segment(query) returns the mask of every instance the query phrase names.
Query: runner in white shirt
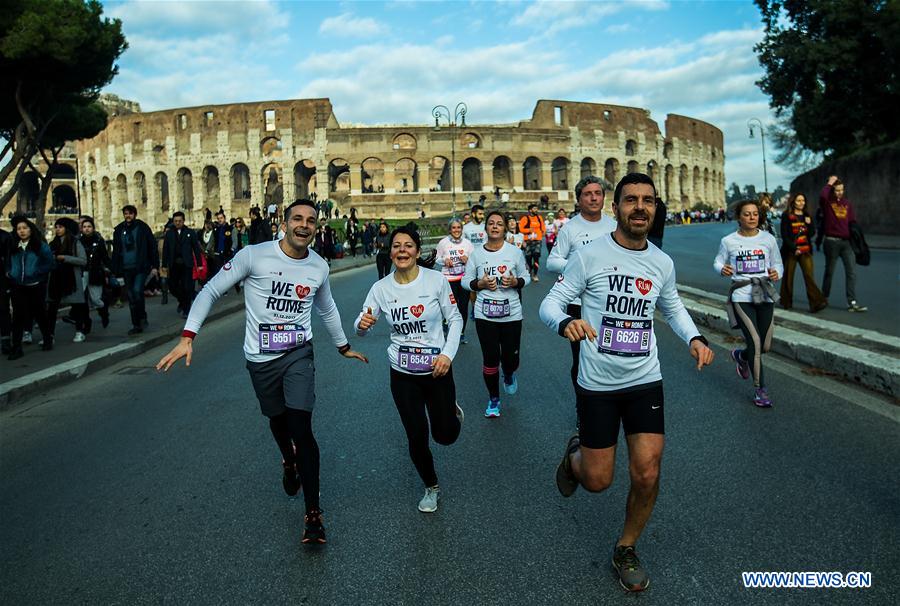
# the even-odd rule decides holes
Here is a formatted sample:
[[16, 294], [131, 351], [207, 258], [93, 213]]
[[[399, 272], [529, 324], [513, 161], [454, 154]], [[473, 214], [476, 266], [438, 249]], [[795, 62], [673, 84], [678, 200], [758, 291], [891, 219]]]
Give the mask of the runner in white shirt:
[[475, 321], [483, 356], [483, 375], [489, 394], [485, 417], [500, 417], [499, 374], [502, 365], [505, 392], [511, 395], [517, 392], [516, 372], [519, 366], [522, 322], [522, 306], [518, 291], [530, 282], [529, 274], [522, 251], [505, 241], [506, 229], [503, 215], [498, 211], [491, 211], [486, 219], [487, 242], [475, 248], [470, 256], [462, 282], [463, 287], [476, 293]]
[[[603, 182], [596, 176], [586, 176], [575, 185], [575, 197], [581, 212], [571, 219], [564, 219], [564, 211], [560, 208], [563, 218], [557, 219], [562, 225], [557, 234], [555, 244], [548, 257], [547, 269], [562, 275], [572, 254], [602, 235], [610, 233], [616, 229], [616, 221], [602, 212], [604, 206], [605, 192]], [[578, 373], [580, 348], [578, 343], [571, 343], [572, 364], [570, 374], [573, 386], [576, 384]], [[581, 318], [581, 300], [577, 297], [567, 305], [566, 313], [573, 318]]]
[[[579, 432], [570, 439], [557, 470], [557, 486], [564, 497], [573, 494], [579, 484], [591, 492], [600, 492], [611, 486], [620, 424], [624, 426], [628, 448], [631, 479], [624, 528], [614, 548], [613, 564], [626, 591], [641, 591], [650, 583], [634, 551], [635, 544], [651, 514], [659, 488], [659, 466], [664, 445], [663, 390], [653, 326], [654, 312], [658, 307], [676, 334], [689, 344], [691, 354], [697, 361], [697, 370], [712, 362], [713, 354], [686, 311], [676, 291], [673, 260], [646, 240], [655, 214], [656, 190], [649, 176], [633, 172], [622, 179], [616, 188], [613, 209], [618, 221], [617, 231], [599, 238], [570, 257], [564, 272], [540, 306], [541, 319], [559, 334], [580, 345], [580, 364], [576, 388], [576, 402], [579, 418]], [[582, 320], [566, 315], [567, 304], [576, 296], [583, 297]]]
[[515, 246], [521, 250], [523, 250], [525, 246], [525, 239], [524, 234], [520, 233], [518, 221], [511, 215], [507, 220], [506, 242]]
[[[401, 226], [391, 233], [390, 253], [395, 270], [374, 284], [370, 290], [355, 325], [360, 336], [365, 336], [383, 312], [390, 323], [390, 344], [387, 351], [390, 364], [390, 384], [393, 398], [408, 438], [410, 456], [425, 486], [425, 494], [417, 505], [420, 511], [430, 513], [437, 510], [440, 490], [429, 443], [429, 426], [435, 441], [443, 445], [453, 444], [459, 436], [463, 414], [457, 403], [451, 365], [457, 351], [463, 322], [448, 282], [441, 273], [428, 268], [435, 260], [421, 260], [421, 239], [416, 231]], [[444, 319], [450, 325], [446, 340], [442, 328]]]
[[[485, 210], [483, 206], [479, 204], [475, 204], [471, 209], [469, 222], [463, 225], [463, 236], [471, 242], [476, 247], [481, 245], [487, 240], [485, 225]], [[470, 293], [470, 302], [472, 305], [470, 312], [470, 319], [474, 319], [474, 313], [475, 293]]]
[[313, 305], [322, 318], [333, 342], [343, 356], [367, 362], [365, 356], [352, 350], [341, 327], [340, 314], [330, 292], [328, 264], [310, 248], [316, 229], [316, 208], [310, 200], [297, 200], [286, 209], [288, 231], [283, 239], [246, 247], [231, 259], [197, 296], [192, 306], [179, 343], [156, 366], [166, 371], [183, 356], [188, 367], [192, 359], [192, 344], [215, 301], [243, 279], [245, 289], [246, 323], [243, 347], [248, 369], [263, 415], [269, 418], [270, 429], [283, 457], [283, 488], [293, 497], [303, 485], [306, 510], [303, 543], [325, 543], [325, 537], [319, 500], [319, 449], [312, 431], [312, 415], [315, 403], [315, 372], [313, 362], [311, 312]]
[[441, 271], [449, 283], [463, 321], [463, 328], [460, 338], [460, 344], [466, 344], [465, 329], [468, 321], [469, 293], [464, 290], [461, 284], [461, 280], [465, 270], [465, 265], [474, 247], [472, 243], [462, 235], [463, 229], [463, 222], [455, 217], [450, 220], [448, 225], [449, 235], [443, 238], [436, 247], [436, 261]]
[[722, 276], [730, 277], [731, 283], [728, 300], [728, 310], [732, 328], [741, 328], [745, 342], [745, 349], [733, 349], [731, 354], [740, 377], [747, 380], [752, 374], [755, 390], [753, 401], [757, 406], [765, 408], [773, 406], [764, 382], [761, 355], [770, 350], [774, 326], [774, 304], [778, 299], [778, 295], [772, 283], [780, 279], [783, 271], [782, 261], [776, 240], [769, 232], [758, 229], [760, 216], [756, 200], [748, 200], [737, 203], [734, 212], [739, 224], [739, 230], [722, 238], [713, 267]]

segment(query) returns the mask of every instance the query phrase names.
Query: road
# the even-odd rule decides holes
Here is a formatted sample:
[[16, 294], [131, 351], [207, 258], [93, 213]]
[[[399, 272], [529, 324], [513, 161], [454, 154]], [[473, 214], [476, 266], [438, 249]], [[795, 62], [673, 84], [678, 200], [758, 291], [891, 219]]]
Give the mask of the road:
[[[482, 418], [486, 398], [477, 343], [463, 346], [454, 367], [460, 402], [468, 415], [458, 443], [433, 449], [444, 495], [438, 514], [424, 516], [415, 509], [423, 490], [407, 455], [405, 438], [389, 394], [385, 328], [353, 344], [371, 357], [369, 366], [339, 358], [316, 323], [318, 405], [315, 424], [322, 454], [322, 500], [330, 544], [320, 550], [300, 547], [302, 499], [285, 497], [280, 486], [280, 459], [252, 393], [241, 352], [243, 319], [240, 313], [206, 327], [196, 342], [194, 363], [161, 376], [150, 369], [167, 348], [159, 348], [0, 414], [0, 602], [7, 604], [604, 604], [624, 600], [608, 560], [622, 522], [627, 485], [627, 462], [621, 451], [615, 481], [609, 492], [561, 498], [553, 482], [554, 470], [574, 422], [567, 345], [538, 322], [537, 306], [553, 280], [550, 275], [525, 290], [524, 354], [517, 396], [505, 396], [501, 419]], [[638, 549], [653, 581], [641, 599], [644, 604], [779, 603], [891, 603], [900, 589], [900, 473], [900, 436], [895, 409], [854, 388], [811, 375], [774, 356], [766, 362], [775, 408], [761, 411], [750, 403], [751, 386], [737, 379], [721, 337], [714, 337], [716, 364], [697, 374], [685, 346], [661, 323], [658, 331], [667, 402], [667, 442], [660, 499]], [[746, 590], [741, 585], [741, 571], [870, 571], [874, 586], [864, 590]], [[332, 278], [347, 331], [376, 271], [369, 267]]]
[[[829, 308], [819, 313], [816, 317], [880, 332], [894, 336], [900, 336], [900, 318], [896, 312], [900, 301], [900, 249], [872, 249], [871, 264], [866, 267], [857, 266], [857, 295], [859, 303], [868, 307], [867, 313], [849, 313], [846, 308], [844, 267], [839, 261], [833, 281]], [[663, 248], [676, 262], [677, 279], [679, 283], [724, 295], [727, 294], [727, 281], [712, 270], [712, 264], [722, 237], [736, 229], [734, 221], [725, 224], [715, 223], [666, 227]], [[798, 266], [794, 284], [794, 311], [805, 312], [808, 308], [802, 276]], [[825, 266], [824, 252], [814, 253], [815, 279], [821, 289]]]

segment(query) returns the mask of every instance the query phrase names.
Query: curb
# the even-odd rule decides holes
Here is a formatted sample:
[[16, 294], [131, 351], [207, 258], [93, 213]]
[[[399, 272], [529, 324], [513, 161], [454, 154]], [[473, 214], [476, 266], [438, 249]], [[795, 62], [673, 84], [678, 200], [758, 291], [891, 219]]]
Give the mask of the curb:
[[[772, 351], [806, 365], [826, 370], [848, 381], [894, 398], [900, 397], [900, 360], [896, 354], [890, 351], [883, 353], [849, 345], [837, 339], [825, 338], [812, 334], [813, 330], [802, 332], [779, 322], [774, 332], [772, 344]], [[724, 307], [724, 297], [703, 293], [703, 298], [722, 299], [722, 304], [715, 307], [692, 297], [701, 291], [678, 285], [678, 289], [685, 306], [697, 325], [704, 326], [721, 333], [734, 334], [735, 330], [731, 328]], [[846, 334], [835, 336], [859, 343], [869, 341], [871, 331], [847, 327]], [[885, 339], [896, 341], [893, 337], [881, 337], [879, 344], [893, 349], [894, 342], [885, 343]], [[785, 312], [776, 312], [776, 320], [784, 320]], [[818, 318], [814, 323], [823, 324]], [[832, 336], [832, 330], [825, 333]], [[794, 323], [787, 319], [789, 325]]]
[[[72, 382], [173, 340], [175, 333], [166, 333], [131, 342], [124, 343], [70, 360], [17, 378], [0, 384], [0, 411], [4, 411], [13, 405], [35, 395], [36, 393]], [[218, 320], [244, 309], [243, 296], [239, 302], [213, 310], [203, 324]], [[375, 260], [367, 261], [332, 269], [330, 275], [372, 264]]]

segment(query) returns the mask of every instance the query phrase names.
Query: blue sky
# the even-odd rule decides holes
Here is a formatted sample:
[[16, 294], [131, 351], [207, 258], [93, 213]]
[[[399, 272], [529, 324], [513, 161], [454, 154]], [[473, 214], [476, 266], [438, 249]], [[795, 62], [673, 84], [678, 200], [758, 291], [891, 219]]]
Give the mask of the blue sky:
[[[613, 103], [647, 108], [663, 129], [666, 113], [684, 114], [712, 122], [725, 132], [726, 180], [763, 186], [760, 140], [748, 138], [747, 120], [752, 117], [771, 123], [768, 99], [754, 84], [763, 75], [752, 48], [763, 36], [758, 10], [750, 0], [699, 2], [660, 0], [604, 2], [549, 1], [351, 2], [146, 0], [129, 2], [104, 1], [107, 15], [121, 18], [130, 47], [120, 59], [120, 74], [106, 90], [140, 102], [144, 111], [209, 104], [328, 96], [341, 123], [428, 123], [433, 105], [467, 102], [469, 123], [505, 123], [529, 118], [537, 98]], [[793, 175], [773, 163], [774, 149], [768, 146], [769, 184], [787, 186]]]

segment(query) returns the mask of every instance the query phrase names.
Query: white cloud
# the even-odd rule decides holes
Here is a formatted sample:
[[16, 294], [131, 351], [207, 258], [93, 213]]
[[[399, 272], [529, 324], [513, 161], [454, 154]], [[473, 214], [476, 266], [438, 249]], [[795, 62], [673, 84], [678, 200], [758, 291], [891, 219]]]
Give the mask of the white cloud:
[[592, 25], [611, 15], [627, 10], [642, 10], [655, 11], [669, 9], [669, 3], [663, 0], [625, 0], [617, 2], [540, 0], [528, 5], [526, 9], [512, 18], [511, 25], [541, 30], [544, 35], [551, 35], [564, 30]]
[[124, 2], [107, 4], [103, 10], [108, 16], [121, 19], [126, 32], [151, 30], [160, 37], [185, 32], [227, 32], [240, 36], [250, 36], [265, 35], [268, 31], [285, 29], [290, 23], [290, 16], [272, 0], [242, 1], [200, 1], [186, 2], [178, 0], [160, 0], [149, 2]]
[[387, 26], [372, 18], [366, 17], [356, 17], [352, 13], [346, 12], [340, 15], [324, 19], [319, 26], [319, 33], [327, 35], [345, 37], [370, 37], [386, 33], [388, 29]]
[[616, 24], [607, 26], [604, 31], [607, 33], [612, 34], [626, 33], [634, 30], [630, 23], [623, 23], [621, 24]]

